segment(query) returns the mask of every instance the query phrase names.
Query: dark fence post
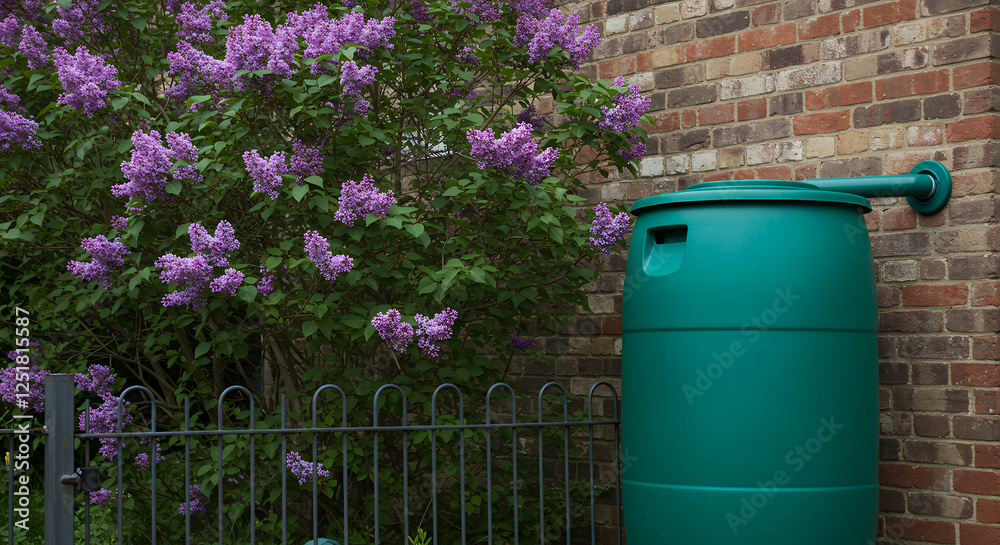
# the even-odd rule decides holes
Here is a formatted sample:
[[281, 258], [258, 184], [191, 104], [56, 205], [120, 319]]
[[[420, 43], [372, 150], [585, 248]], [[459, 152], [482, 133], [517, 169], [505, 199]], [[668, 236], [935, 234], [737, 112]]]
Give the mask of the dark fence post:
[[73, 484], [62, 484], [62, 478], [75, 475], [73, 455], [74, 445], [73, 427], [74, 421], [74, 397], [75, 389], [73, 374], [49, 374], [45, 379], [45, 423], [47, 434], [45, 439], [44, 520], [44, 545], [73, 545], [74, 499], [75, 488]]

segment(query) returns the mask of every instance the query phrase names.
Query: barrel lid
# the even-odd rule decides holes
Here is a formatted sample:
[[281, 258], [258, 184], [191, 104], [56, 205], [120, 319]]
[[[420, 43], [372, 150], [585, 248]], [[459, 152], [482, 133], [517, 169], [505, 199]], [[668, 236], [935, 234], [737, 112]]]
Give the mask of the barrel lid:
[[686, 190], [647, 197], [636, 201], [631, 208], [632, 214], [639, 214], [643, 209], [669, 205], [717, 201], [727, 202], [736, 201], [794, 201], [842, 203], [861, 207], [871, 212], [871, 204], [866, 198], [853, 194], [823, 190], [812, 184], [802, 182], [767, 180], [747, 180], [745, 181], [718, 181], [695, 184]]

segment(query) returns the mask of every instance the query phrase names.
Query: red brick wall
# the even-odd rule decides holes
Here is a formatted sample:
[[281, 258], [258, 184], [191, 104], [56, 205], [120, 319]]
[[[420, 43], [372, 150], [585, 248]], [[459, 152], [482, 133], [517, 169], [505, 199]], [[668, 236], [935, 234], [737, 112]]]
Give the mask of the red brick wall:
[[[875, 255], [880, 309], [881, 454], [881, 543], [1000, 544], [1000, 308], [1000, 255], [997, 251], [997, 167], [1000, 163], [1000, 60], [1000, 12], [986, 0], [684, 0], [603, 0], [570, 4], [583, 21], [599, 25], [605, 40], [585, 70], [606, 80], [622, 74], [652, 99], [649, 151], [636, 178], [624, 173], [614, 179], [594, 180], [590, 201], [628, 203], [645, 196], [682, 189], [701, 181], [737, 179], [788, 179], [905, 173], [921, 159], [940, 160], [953, 173], [955, 188], [947, 209], [933, 216], [917, 216], [901, 198], [872, 199], [875, 210], [866, 217]], [[544, 348], [556, 357], [554, 368], [519, 368], [524, 378], [556, 375], [565, 382], [590, 385], [596, 377], [616, 378], [620, 373], [620, 311], [624, 280], [622, 256], [613, 256], [601, 263], [605, 273], [590, 286], [592, 313], [570, 321]]]

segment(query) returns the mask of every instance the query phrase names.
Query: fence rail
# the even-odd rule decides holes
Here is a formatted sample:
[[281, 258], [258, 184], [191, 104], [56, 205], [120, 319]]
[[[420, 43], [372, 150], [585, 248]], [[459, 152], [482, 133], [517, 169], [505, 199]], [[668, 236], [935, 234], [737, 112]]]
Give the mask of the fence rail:
[[[454, 385], [441, 384], [426, 403], [410, 403], [402, 386], [385, 384], [372, 395], [371, 414], [360, 412], [340, 386], [324, 385], [312, 395], [307, 421], [312, 425], [289, 426], [287, 400], [281, 397], [280, 418], [274, 427], [260, 427], [254, 396], [240, 385], [225, 389], [217, 401], [214, 429], [194, 429], [190, 398], [183, 401], [183, 430], [158, 430], [157, 400], [142, 386], [129, 387], [117, 397], [115, 432], [91, 433], [89, 401], [83, 411], [84, 433], [72, 433], [77, 421], [72, 393], [72, 375], [53, 374], [46, 377], [45, 545], [74, 544], [74, 440], [81, 440], [85, 466], [91, 465], [91, 442], [100, 441], [116, 452], [103, 469], [114, 470], [117, 486], [103, 494], [114, 497], [117, 507], [115, 543], [204, 543], [212, 532], [217, 543], [292, 543], [298, 545], [311, 535], [311, 545], [328, 545], [335, 533], [343, 545], [407, 542], [430, 524], [429, 543], [440, 544], [598, 543], [598, 506], [604, 507], [605, 542], [621, 542], [620, 424], [617, 391], [605, 381], [594, 383], [586, 397], [585, 413], [570, 419], [571, 400], [562, 386], [552, 381], [539, 390], [531, 419], [519, 415], [515, 389], [503, 382], [490, 387], [481, 401], [469, 398]], [[149, 431], [124, 431], [133, 413], [125, 404], [144, 393]], [[158, 471], [176, 489], [180, 457], [183, 461], [183, 499], [177, 509], [166, 509], [171, 494], [158, 491]], [[141, 484], [125, 475], [146, 474], [125, 464], [126, 450], [138, 450], [148, 463], [148, 480]], [[319, 403], [327, 403], [339, 398], [339, 425], [320, 425]], [[92, 502], [83, 501], [83, 533], [75, 541], [91, 544]], [[311, 491], [288, 490], [292, 453], [300, 485], [311, 484]], [[595, 475], [595, 437], [611, 472]], [[9, 471], [8, 523], [14, 520], [14, 471]], [[214, 468], [214, 514], [207, 494], [196, 485], [207, 482]], [[238, 427], [224, 409], [238, 403], [245, 425]], [[295, 444], [311, 446], [312, 462], [299, 462]], [[595, 401], [611, 403], [612, 418], [599, 414], [595, 420]], [[481, 424], [468, 421], [466, 399], [482, 417]], [[339, 475], [321, 467], [319, 461], [339, 460]], [[398, 419], [396, 424], [380, 424], [380, 413]], [[0, 430], [9, 435], [10, 452], [14, 452], [15, 430]], [[14, 525], [9, 523], [8, 542], [14, 545]], [[339, 503], [339, 513], [319, 508]], [[146, 515], [136, 506], [148, 500]], [[349, 415], [360, 425], [348, 425]], [[272, 459], [280, 451], [277, 469]], [[308, 517], [311, 529], [300, 523]]]

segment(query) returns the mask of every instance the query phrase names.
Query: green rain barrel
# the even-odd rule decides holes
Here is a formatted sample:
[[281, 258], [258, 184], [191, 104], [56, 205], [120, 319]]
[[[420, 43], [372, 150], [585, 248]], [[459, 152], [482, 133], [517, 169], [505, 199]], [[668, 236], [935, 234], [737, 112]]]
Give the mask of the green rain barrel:
[[622, 399], [623, 503], [628, 545], [794, 545], [868, 545], [874, 542], [877, 523], [878, 420], [877, 321], [873, 260], [863, 214], [872, 209], [865, 198], [796, 181], [706, 182], [687, 190], [638, 200], [631, 210], [637, 217], [628, 254], [623, 298]]

